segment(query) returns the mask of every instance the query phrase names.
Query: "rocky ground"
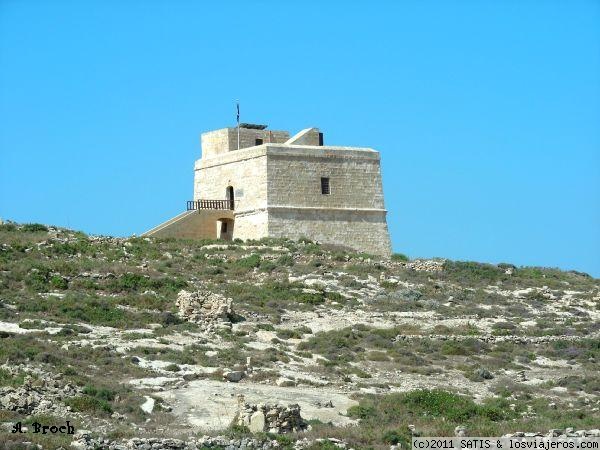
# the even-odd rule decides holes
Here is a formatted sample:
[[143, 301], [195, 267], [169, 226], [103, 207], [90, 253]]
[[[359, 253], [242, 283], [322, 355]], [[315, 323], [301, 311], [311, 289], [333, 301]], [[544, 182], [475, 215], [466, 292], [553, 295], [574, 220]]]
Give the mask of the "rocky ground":
[[[585, 274], [548, 269], [437, 260], [411, 260], [396, 254], [391, 261], [309, 241], [266, 240], [233, 243], [99, 237], [41, 225], [0, 224], [0, 446], [24, 449], [22, 442], [45, 448], [314, 448], [387, 448], [408, 443], [411, 435], [501, 435], [520, 432], [594, 435], [599, 427], [600, 281]], [[69, 419], [77, 435], [11, 434], [10, 427], [19, 421], [31, 429], [33, 422], [58, 425]]]

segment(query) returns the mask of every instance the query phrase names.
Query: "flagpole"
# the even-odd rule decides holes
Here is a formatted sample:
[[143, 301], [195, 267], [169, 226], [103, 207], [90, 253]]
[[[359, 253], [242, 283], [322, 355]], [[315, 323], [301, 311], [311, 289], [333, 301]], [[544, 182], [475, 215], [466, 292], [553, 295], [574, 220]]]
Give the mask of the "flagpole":
[[241, 149], [240, 148], [240, 115], [239, 104], [239, 100], [236, 100], [237, 108], [237, 150]]

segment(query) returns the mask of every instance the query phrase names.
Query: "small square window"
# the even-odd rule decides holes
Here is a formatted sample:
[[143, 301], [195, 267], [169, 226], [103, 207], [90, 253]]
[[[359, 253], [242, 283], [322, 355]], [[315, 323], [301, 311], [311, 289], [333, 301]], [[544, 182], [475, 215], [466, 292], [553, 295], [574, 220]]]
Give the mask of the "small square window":
[[263, 139], [257, 138], [255, 140], [255, 144], [256, 146], [264, 144], [263, 143]]
[[330, 193], [330, 179], [327, 177], [321, 177], [321, 190], [322, 194], [327, 195], [331, 194]]

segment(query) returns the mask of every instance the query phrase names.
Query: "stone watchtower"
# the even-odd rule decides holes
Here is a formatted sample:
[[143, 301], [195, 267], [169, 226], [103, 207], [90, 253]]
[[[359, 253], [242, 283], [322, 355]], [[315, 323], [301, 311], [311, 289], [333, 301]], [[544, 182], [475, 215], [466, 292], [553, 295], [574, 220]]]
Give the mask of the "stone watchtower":
[[187, 205], [187, 211], [144, 234], [159, 237], [242, 239], [259, 239], [263, 237], [286, 237], [294, 239], [305, 237], [322, 242], [343, 245], [373, 254], [389, 256], [391, 252], [382, 187], [379, 153], [373, 149], [323, 145], [323, 135], [315, 128], [304, 129], [291, 138], [287, 131], [268, 131], [264, 125], [240, 124], [238, 150], [238, 128], [226, 128], [201, 134], [202, 158], [195, 162], [194, 197]]

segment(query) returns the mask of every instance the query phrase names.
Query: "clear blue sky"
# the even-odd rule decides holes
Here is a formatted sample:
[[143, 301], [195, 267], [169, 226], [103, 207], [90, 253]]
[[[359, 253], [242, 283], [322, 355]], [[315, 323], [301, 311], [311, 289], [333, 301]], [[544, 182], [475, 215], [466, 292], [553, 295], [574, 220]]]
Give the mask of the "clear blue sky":
[[345, 2], [53, 1], [0, 0], [0, 217], [21, 222], [40, 222], [72, 227], [90, 233], [125, 235], [140, 233], [180, 212], [192, 196], [193, 162], [200, 156], [199, 133], [235, 124], [235, 98], [241, 101], [242, 121], [265, 123], [271, 128], [295, 131], [310, 126], [320, 127], [328, 144], [367, 146], [381, 150], [386, 204], [394, 250], [410, 255], [579, 269], [600, 277], [600, 1], [471, 1]]

